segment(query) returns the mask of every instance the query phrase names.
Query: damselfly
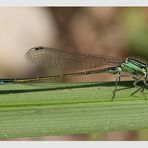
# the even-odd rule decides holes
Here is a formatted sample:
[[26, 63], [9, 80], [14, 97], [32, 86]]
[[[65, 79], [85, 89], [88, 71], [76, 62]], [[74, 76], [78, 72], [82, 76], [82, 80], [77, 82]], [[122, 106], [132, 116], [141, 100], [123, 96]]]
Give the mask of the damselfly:
[[[143, 94], [144, 88], [143, 86], [138, 86], [137, 83], [142, 80], [147, 87], [148, 85], [147, 81], [148, 73], [148, 63], [142, 62], [142, 61], [135, 58], [132, 58], [120, 59], [108, 56], [98, 56], [86, 55], [78, 53], [68, 52], [67, 51], [54, 48], [44, 47], [35, 47], [33, 48], [32, 48], [26, 52], [26, 58], [30, 61], [34, 63], [39, 64], [45, 67], [49, 67], [49, 70], [56, 71], [57, 74], [52, 75], [35, 77], [29, 78], [20, 78], [0, 79], [0, 83], [19, 83], [36, 81], [41, 80], [45, 80], [55, 78], [61, 78], [69, 76], [84, 75], [100, 73], [106, 73], [115, 74], [117, 75], [116, 80], [115, 88], [113, 92], [112, 101], [114, 97], [115, 97], [117, 89], [118, 82], [119, 82], [121, 77], [123, 77], [128, 76], [133, 78], [134, 80], [133, 85], [137, 88], [135, 92], [132, 93], [132, 95], [139, 91], [140, 90]], [[105, 68], [99, 68], [102, 66], [108, 66]], [[66, 70], [67, 71], [66, 73], [62, 72]], [[127, 74], [122, 74], [125, 72]]]

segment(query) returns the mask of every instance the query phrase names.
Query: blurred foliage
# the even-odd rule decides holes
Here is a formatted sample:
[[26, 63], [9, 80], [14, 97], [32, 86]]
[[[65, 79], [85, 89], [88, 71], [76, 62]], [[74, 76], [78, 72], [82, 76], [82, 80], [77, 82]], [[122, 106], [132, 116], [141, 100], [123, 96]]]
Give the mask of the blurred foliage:
[[58, 25], [59, 31], [59, 45], [57, 45], [61, 48], [67, 48], [77, 50], [79, 50], [85, 53], [96, 54], [106, 54], [114, 56], [118, 55], [121, 48], [122, 48], [121, 31], [120, 25], [118, 21], [118, 12], [120, 9], [119, 10], [115, 8], [111, 7], [106, 8], [100, 7], [101, 8], [95, 7], [67, 8], [57, 8], [55, 7], [51, 9], [51, 10], [55, 18]]
[[140, 8], [128, 8], [130, 9], [125, 9], [122, 14], [124, 16], [121, 19], [121, 23], [123, 27], [124, 32], [124, 36], [126, 40], [126, 44], [124, 48], [125, 48], [128, 53], [134, 55], [139, 55], [143, 57], [147, 58], [148, 52], [148, 21], [148, 15], [146, 13], [148, 10], [148, 9]]
[[133, 55], [138, 56], [142, 56], [146, 57], [148, 53], [148, 44], [147, 40], [148, 36], [148, 16], [147, 14], [148, 8], [125, 8], [105, 7], [107, 8], [99, 7], [74, 7], [70, 8], [66, 7], [59, 8], [53, 7], [51, 10], [57, 22], [59, 30], [59, 47], [73, 49], [93, 54], [105, 54], [114, 56]]

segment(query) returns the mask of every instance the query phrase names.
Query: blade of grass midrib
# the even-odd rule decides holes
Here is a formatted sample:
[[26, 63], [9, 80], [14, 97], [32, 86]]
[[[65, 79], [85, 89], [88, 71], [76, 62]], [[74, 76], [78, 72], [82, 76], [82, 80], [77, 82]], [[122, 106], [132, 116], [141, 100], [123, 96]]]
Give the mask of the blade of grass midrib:
[[[148, 127], [148, 121], [147, 117], [148, 107], [148, 101], [144, 100], [143, 96], [139, 92], [134, 96], [130, 96], [131, 92], [135, 91], [135, 88], [131, 88], [132, 83], [126, 82], [120, 83], [121, 85], [124, 83], [124, 86], [130, 87], [130, 89], [118, 91], [116, 97], [112, 103], [111, 100], [112, 96], [112, 92], [114, 89], [114, 82], [108, 83], [98, 83], [98, 90], [93, 87], [77, 88], [71, 89], [67, 91], [63, 89], [61, 90], [38, 92], [16, 93], [4, 94], [0, 94], [0, 138], [21, 137], [31, 137], [42, 136], [55, 135], [89, 133], [103, 131], [121, 130], [136, 129], [140, 129]], [[20, 85], [7, 85], [0, 89], [5, 90], [13, 90], [36, 89], [36, 87], [32, 87]], [[120, 85], [118, 88], [122, 88]]]

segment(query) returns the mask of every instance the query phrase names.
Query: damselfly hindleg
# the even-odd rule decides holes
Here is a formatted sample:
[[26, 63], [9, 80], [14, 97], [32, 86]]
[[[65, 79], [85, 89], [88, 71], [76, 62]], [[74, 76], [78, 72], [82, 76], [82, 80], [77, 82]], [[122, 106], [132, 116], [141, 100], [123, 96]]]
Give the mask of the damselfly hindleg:
[[146, 75], [142, 76], [141, 77], [137, 79], [138, 78], [134, 78], [136, 79], [133, 83], [133, 85], [138, 89], [131, 94], [132, 95], [133, 95], [139, 91], [141, 92], [145, 99], [146, 100], [147, 100], [145, 94], [144, 96], [144, 91], [145, 87], [143, 86], [138, 86], [137, 83], [141, 81], [143, 78], [143, 82], [146, 86], [145, 82], [147, 81], [144, 79], [148, 79], [146, 77], [148, 76]]

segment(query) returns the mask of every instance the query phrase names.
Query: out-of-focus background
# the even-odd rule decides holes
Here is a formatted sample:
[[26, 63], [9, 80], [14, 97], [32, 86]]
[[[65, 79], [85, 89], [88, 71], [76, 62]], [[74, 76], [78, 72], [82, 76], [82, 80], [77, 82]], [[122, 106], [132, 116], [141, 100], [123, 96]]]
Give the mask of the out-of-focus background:
[[[14, 77], [26, 75], [31, 75], [34, 71], [38, 72], [39, 68], [32, 69], [27, 61], [26, 61], [24, 56], [27, 50], [35, 46], [46, 46], [72, 50], [74, 52], [79, 52], [87, 54], [95, 54], [107, 55], [116, 57], [133, 56], [141, 56], [146, 58], [148, 54], [148, 8], [129, 8], [101, 7], [60, 7], [45, 7], [0, 7], [0, 68], [0, 77]], [[15, 140], [148, 140], [148, 130], [140, 130], [138, 131], [121, 131], [105, 133], [96, 133], [89, 135], [76, 135], [54, 136], [45, 137], [29, 139], [12, 139]], [[113, 79], [113, 77], [101, 75], [101, 76], [96, 75], [94, 76], [89, 76], [77, 79], [83, 81], [91, 81], [108, 80]]]

